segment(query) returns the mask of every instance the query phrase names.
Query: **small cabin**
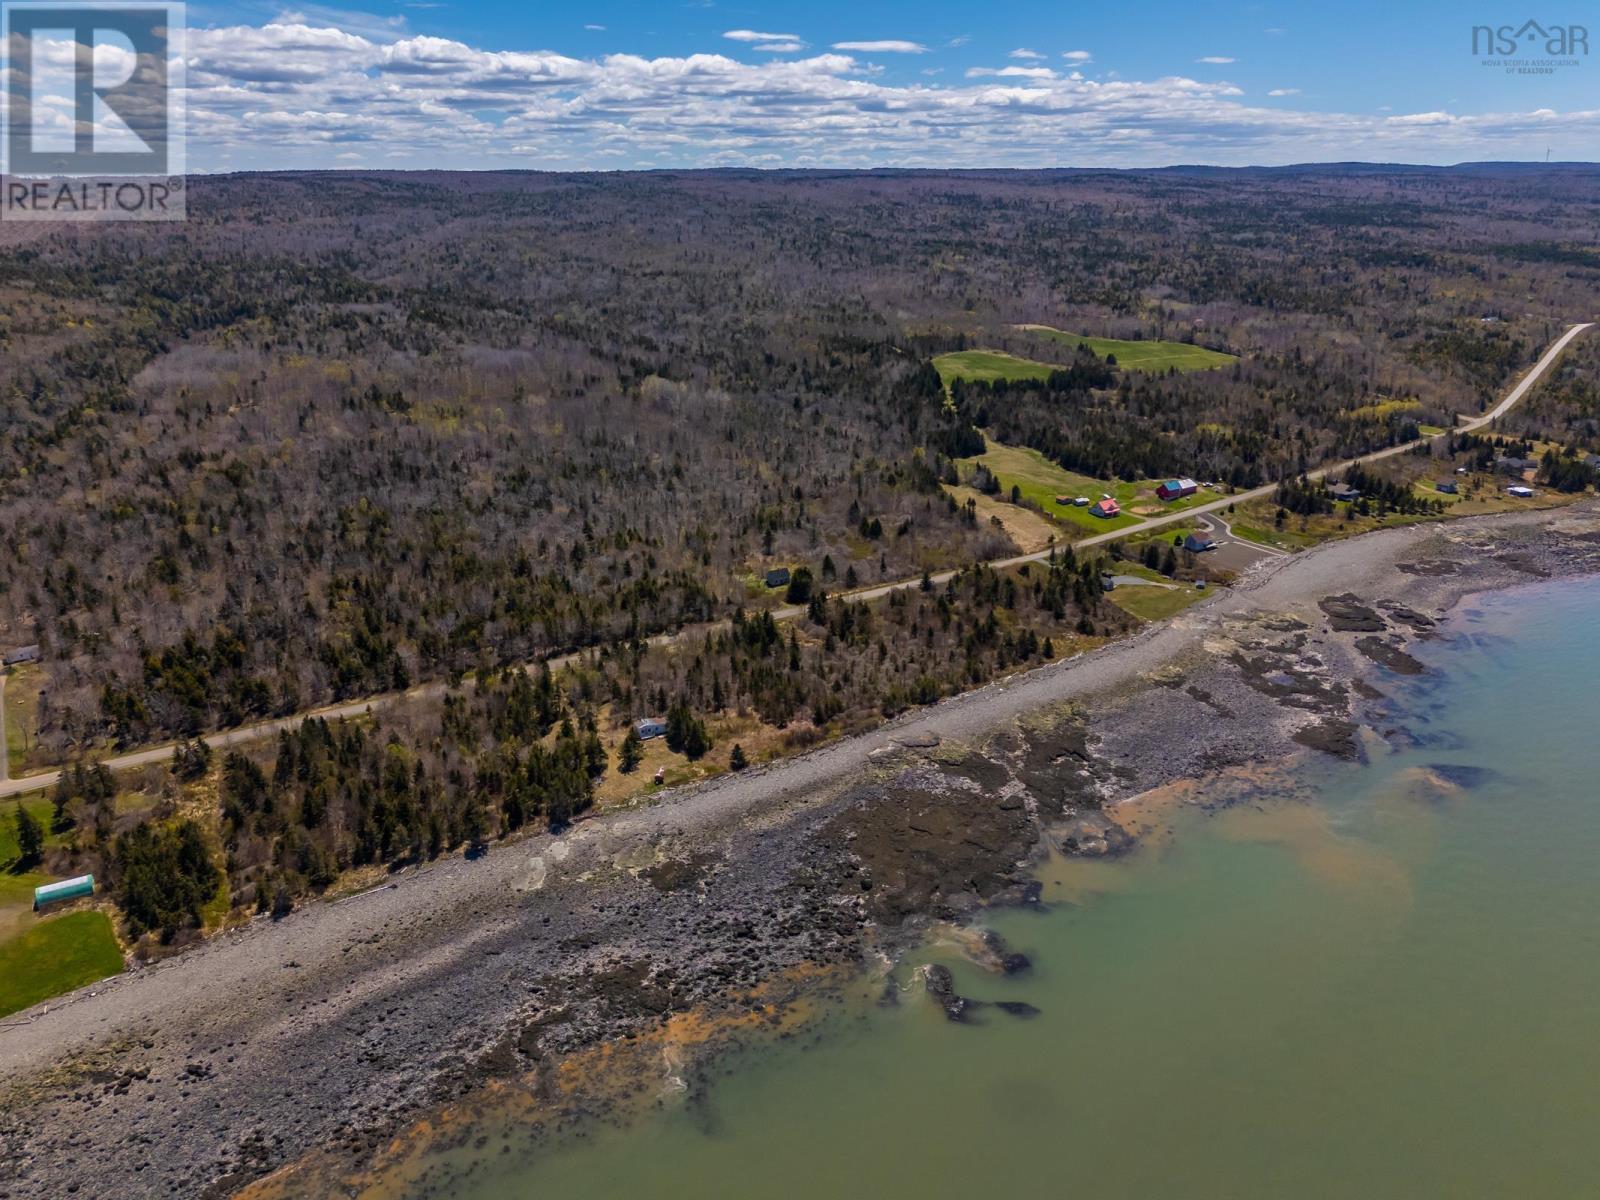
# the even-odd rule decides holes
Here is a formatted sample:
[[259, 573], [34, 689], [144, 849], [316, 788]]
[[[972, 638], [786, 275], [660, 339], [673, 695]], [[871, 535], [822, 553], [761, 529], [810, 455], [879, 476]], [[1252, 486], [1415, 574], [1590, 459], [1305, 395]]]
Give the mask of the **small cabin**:
[[1193, 495], [1198, 491], [1199, 484], [1191, 478], [1184, 477], [1166, 480], [1157, 486], [1156, 493], [1158, 498], [1164, 501], [1171, 501]]
[[1188, 551], [1195, 553], [1202, 553], [1216, 549], [1216, 542], [1214, 536], [1209, 532], [1196, 530], [1188, 533], [1184, 539], [1183, 548]]
[[1533, 489], [1524, 485], [1513, 485], [1506, 489], [1507, 493], [1516, 498], [1532, 498], [1535, 494]]
[[4, 655], [3, 665], [10, 666], [39, 661], [41, 654], [41, 649], [38, 643], [15, 648]]
[[1435, 486], [1435, 490], [1440, 493], [1453, 495], [1458, 494], [1459, 489], [1456, 481], [1452, 479], [1437, 480]]
[[48, 905], [93, 895], [94, 891], [94, 876], [90, 874], [36, 887], [34, 891], [33, 910], [37, 913]]
[[1502, 456], [1495, 461], [1495, 468], [1498, 473], [1510, 476], [1523, 476], [1526, 472], [1538, 469], [1538, 461], [1534, 459], [1511, 456]]
[[643, 740], [664, 736], [667, 731], [667, 724], [665, 720], [658, 718], [642, 718], [635, 723], [634, 729], [638, 737]]
[[1107, 497], [1100, 500], [1090, 508], [1090, 513], [1097, 517], [1107, 519], [1114, 518], [1120, 515], [1120, 507], [1115, 499]]
[[785, 587], [790, 581], [790, 570], [786, 567], [779, 567], [767, 571], [765, 575], [765, 585], [769, 588]]
[[1054, 497], [1056, 506], [1071, 506], [1074, 502], [1074, 498], [1063, 495], [1058, 495]]

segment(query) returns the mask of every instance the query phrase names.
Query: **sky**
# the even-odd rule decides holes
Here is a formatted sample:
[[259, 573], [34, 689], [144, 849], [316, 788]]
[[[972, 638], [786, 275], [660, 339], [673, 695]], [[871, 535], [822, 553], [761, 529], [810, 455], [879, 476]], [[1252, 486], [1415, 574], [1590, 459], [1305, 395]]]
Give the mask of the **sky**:
[[1518, 66], [1546, 54], [1541, 42], [1509, 58], [1473, 52], [1473, 26], [1584, 23], [1588, 12], [1600, 42], [1600, 11], [1565, 0], [1535, 11], [1522, 0], [1456, 3], [1103, 3], [911, 0], [790, 4], [615, 0], [406, 0], [349, 8], [239, 0], [187, 4], [188, 169], [193, 170], [336, 167], [598, 169], [665, 167], [1000, 167], [1236, 165], [1348, 160], [1436, 163], [1483, 160], [1600, 160], [1600, 60], [1581, 50], [1546, 74]]

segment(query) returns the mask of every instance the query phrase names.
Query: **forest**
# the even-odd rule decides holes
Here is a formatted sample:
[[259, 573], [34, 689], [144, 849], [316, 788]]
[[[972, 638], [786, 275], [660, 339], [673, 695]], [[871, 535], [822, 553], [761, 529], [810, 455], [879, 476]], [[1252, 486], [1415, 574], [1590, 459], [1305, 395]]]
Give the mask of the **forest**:
[[[197, 179], [187, 224], [110, 230], [9, 226], [0, 244], [0, 642], [42, 645], [46, 683], [30, 736], [41, 762], [194, 734], [278, 713], [588, 649], [614, 656], [651, 634], [773, 606], [764, 571], [802, 567], [833, 592], [1006, 554], [1007, 535], [948, 502], [940, 483], [986, 433], [1108, 480], [1191, 474], [1244, 488], [1475, 414], [1566, 322], [1589, 312], [1600, 267], [1576, 251], [1592, 237], [1600, 180], [1592, 170], [1522, 171], [984, 172], [258, 175]], [[1119, 369], [1020, 327], [1032, 322], [1113, 337], [1189, 340], [1239, 356], [1231, 368], [1161, 375]], [[1596, 449], [1594, 356], [1576, 357], [1516, 420], [1537, 423], [1577, 454]], [[931, 357], [975, 345], [1008, 350], [1060, 368], [1035, 383], [941, 387]], [[746, 680], [774, 713], [816, 700]], [[641, 716], [656, 697], [631, 692], [613, 719]], [[884, 674], [885, 702], [917, 686]]]

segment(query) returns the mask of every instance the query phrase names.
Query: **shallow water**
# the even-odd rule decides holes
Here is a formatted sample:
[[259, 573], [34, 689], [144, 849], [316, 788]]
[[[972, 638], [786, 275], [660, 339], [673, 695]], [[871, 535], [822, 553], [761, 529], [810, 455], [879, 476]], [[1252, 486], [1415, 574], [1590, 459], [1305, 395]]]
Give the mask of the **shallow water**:
[[1269, 786], [1266, 798], [1210, 816], [1180, 801], [1148, 819], [1173, 828], [1125, 862], [1050, 864], [1047, 913], [1000, 913], [993, 922], [1036, 966], [1021, 979], [995, 979], [935, 945], [923, 957], [952, 965], [963, 995], [1036, 1004], [1041, 1015], [1023, 1020], [986, 1008], [971, 1027], [952, 1024], [924, 997], [908, 963], [900, 1003], [844, 1014], [812, 1045], [783, 1045], [748, 1057], [692, 1104], [669, 1102], [660, 1116], [540, 1153], [532, 1163], [486, 1152], [466, 1197], [917, 1197], [1035, 1194], [1104, 1197], [1550, 1197], [1600, 1194], [1600, 1037], [1600, 728], [1593, 694], [1600, 679], [1600, 580], [1539, 586], [1471, 601], [1444, 637], [1416, 651], [1434, 670], [1418, 680], [1389, 680], [1391, 720], [1421, 742], [1357, 768], [1317, 762]]

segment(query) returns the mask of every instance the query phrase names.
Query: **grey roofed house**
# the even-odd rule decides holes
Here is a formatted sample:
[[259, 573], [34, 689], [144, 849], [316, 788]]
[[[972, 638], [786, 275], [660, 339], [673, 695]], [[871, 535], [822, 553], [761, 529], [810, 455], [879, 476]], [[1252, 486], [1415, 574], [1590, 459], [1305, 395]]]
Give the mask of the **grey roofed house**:
[[1186, 550], [1197, 553], [1201, 553], [1215, 549], [1216, 543], [1213, 534], [1208, 531], [1192, 531], [1185, 537], [1183, 545]]
[[1327, 491], [1335, 500], [1350, 501], [1359, 499], [1361, 495], [1360, 490], [1342, 482], [1328, 485]]
[[773, 588], [787, 585], [790, 581], [790, 572], [787, 566], [768, 570], [765, 575], [765, 583], [767, 587]]
[[1537, 469], [1538, 463], [1536, 459], [1508, 456], [1502, 456], [1496, 460], [1495, 467], [1498, 472], [1509, 475], [1520, 475], [1529, 470]]
[[644, 718], [637, 721], [634, 728], [640, 740], [648, 740], [655, 737], [664, 736], [667, 730], [667, 723], [659, 718]]
[[1458, 494], [1458, 485], [1454, 479], [1443, 479], [1437, 481], [1434, 485], [1437, 492], [1448, 494]]
[[38, 643], [15, 648], [4, 655], [3, 664], [7, 666], [39, 661], [41, 655], [41, 649]]

